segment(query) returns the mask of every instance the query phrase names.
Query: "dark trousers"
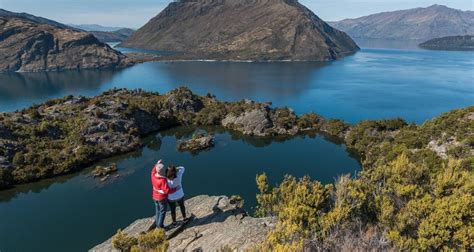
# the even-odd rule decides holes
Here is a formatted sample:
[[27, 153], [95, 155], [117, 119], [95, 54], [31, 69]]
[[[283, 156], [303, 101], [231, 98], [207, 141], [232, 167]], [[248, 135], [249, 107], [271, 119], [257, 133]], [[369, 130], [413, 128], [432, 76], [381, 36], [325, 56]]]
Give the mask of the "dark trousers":
[[165, 200], [159, 201], [154, 201], [155, 203], [155, 207], [156, 213], [155, 217], [156, 227], [159, 228], [164, 228], [164, 222], [166, 214], [168, 202], [166, 198]]
[[180, 209], [183, 219], [187, 218], [186, 217], [186, 213], [184, 201], [184, 197], [176, 201], [169, 201], [170, 208], [171, 212], [171, 214], [173, 222], [176, 222], [176, 208], [178, 204], [180, 208]]

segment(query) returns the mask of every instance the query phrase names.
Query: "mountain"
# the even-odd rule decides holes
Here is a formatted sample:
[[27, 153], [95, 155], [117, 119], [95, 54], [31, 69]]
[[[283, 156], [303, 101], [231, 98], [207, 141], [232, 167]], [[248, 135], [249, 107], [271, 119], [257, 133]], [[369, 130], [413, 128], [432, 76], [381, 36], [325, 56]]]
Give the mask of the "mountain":
[[18, 14], [14, 15], [9, 12], [3, 12], [3, 15], [0, 14], [0, 72], [11, 71], [54, 71], [70, 69], [108, 68], [123, 67], [131, 64], [129, 59], [119, 52], [114, 50], [107, 45], [97, 40], [92, 34], [72, 29], [66, 26], [47, 19], [37, 17], [27, 14]]
[[96, 31], [107, 32], [111, 32], [116, 31], [122, 29], [127, 29], [129, 28], [119, 27], [109, 27], [96, 24], [77, 24], [79, 25], [73, 24], [68, 24], [69, 26], [86, 31]]
[[334, 60], [355, 52], [359, 49], [353, 40], [346, 34], [329, 26], [308, 9], [295, 0], [183, 0], [173, 2], [158, 15], [151, 20], [120, 45], [125, 47], [177, 52], [182, 54], [171, 56], [177, 59], [252, 60], [260, 61], [273, 60], [302, 60], [323, 61]]
[[451, 36], [433, 39], [420, 44], [419, 46], [423, 48], [435, 50], [474, 50], [474, 35], [465, 35], [463, 36]]
[[474, 34], [474, 11], [464, 11], [450, 8], [440, 5], [434, 5], [424, 8], [419, 8], [389, 12], [385, 12], [362, 17], [354, 19], [347, 19], [336, 22], [329, 23], [336, 28], [346, 32], [354, 38], [394, 39], [405, 40], [426, 40], [439, 37], [461, 35]]
[[127, 28], [123, 28], [118, 30], [110, 32], [98, 31], [90, 31], [94, 36], [102, 42], [121, 42], [128, 38], [135, 30]]

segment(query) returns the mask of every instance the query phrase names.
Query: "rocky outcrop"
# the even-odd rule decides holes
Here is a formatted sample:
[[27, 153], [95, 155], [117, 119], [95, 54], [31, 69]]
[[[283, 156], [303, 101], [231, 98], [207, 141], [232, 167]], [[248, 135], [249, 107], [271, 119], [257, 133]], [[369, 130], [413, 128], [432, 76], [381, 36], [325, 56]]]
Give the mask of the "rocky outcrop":
[[177, 149], [180, 151], [189, 151], [193, 153], [213, 147], [215, 143], [215, 139], [213, 135], [209, 135], [199, 134], [198, 135], [194, 135], [191, 139], [183, 141], [179, 141], [177, 145]]
[[[246, 101], [230, 103], [218, 102], [213, 96], [199, 97], [186, 88], [180, 88], [163, 95], [141, 91], [112, 90], [94, 98], [70, 97], [48, 101], [44, 104], [16, 112], [0, 114], [0, 166], [10, 171], [13, 176], [14, 183], [22, 183], [59, 175], [75, 171], [103, 158], [135, 150], [141, 146], [141, 137], [157, 131], [180, 125], [220, 125], [247, 135], [261, 136], [282, 135], [294, 135], [302, 130], [298, 127], [298, 117], [290, 109], [271, 109], [269, 105]], [[195, 150], [210, 147], [213, 143], [213, 138], [202, 138], [183, 144], [183, 149]], [[33, 143], [30, 139], [36, 139]]]
[[[226, 196], [198, 196], [185, 201], [187, 213], [194, 215], [194, 218], [184, 226], [180, 232], [175, 232], [169, 240], [169, 251], [217, 251], [225, 249], [244, 251], [261, 242], [265, 239], [268, 232], [275, 224], [275, 220], [271, 218], [255, 218], [248, 216], [246, 212], [233, 202]], [[154, 227], [154, 218], [147, 218], [136, 221], [124, 229], [124, 233], [135, 236], [143, 232], [147, 232]], [[111, 244], [112, 238], [91, 249], [92, 252], [107, 252], [116, 251]], [[169, 224], [171, 219], [168, 212], [165, 224]]]
[[[327, 120], [313, 113], [297, 116], [290, 108], [272, 108], [268, 103], [259, 103], [247, 100], [236, 102], [220, 102], [211, 95], [199, 97], [186, 88], [178, 88], [166, 94], [160, 94], [138, 90], [115, 89], [91, 98], [69, 96], [61, 99], [56, 99], [19, 111], [8, 113], [0, 113], [0, 166], [4, 172], [0, 179], [4, 178], [9, 180], [0, 181], [0, 189], [4, 189], [6, 185], [24, 183], [73, 172], [88, 166], [104, 158], [135, 150], [142, 146], [141, 138], [152, 133], [178, 126], [221, 126], [236, 133], [254, 137], [293, 136], [299, 134], [323, 132], [341, 143], [345, 143], [357, 153], [361, 153], [367, 158], [371, 157], [366, 141], [376, 143], [395, 138], [398, 131], [408, 125], [402, 120], [365, 121], [355, 125], [350, 125], [340, 120]], [[473, 106], [461, 111], [467, 115], [459, 121], [453, 121], [451, 125], [459, 125], [459, 130], [467, 128], [473, 120], [471, 114]], [[472, 151], [471, 142], [463, 131], [459, 133], [464, 136], [456, 139], [461, 145], [453, 147], [462, 148], [461, 154]], [[432, 139], [424, 138], [418, 145], [427, 145], [432, 140], [443, 139], [437, 134], [443, 130], [432, 128], [423, 136], [434, 135]], [[206, 138], [202, 146], [211, 144]], [[443, 117], [437, 121], [451, 119]], [[445, 122], [436, 122], [441, 126]]]
[[326, 61], [336, 59], [355, 52], [359, 49], [349, 36], [342, 32], [331, 27], [319, 18], [315, 14], [295, 0], [224, 0], [220, 1], [198, 0], [182, 0], [173, 2], [159, 14], [120, 45], [126, 47], [175, 52], [177, 53], [165, 58], [170, 59], [181, 59], [185, 60], [202, 59], [227, 60], [251, 60], [256, 61], [287, 60]]
[[330, 25], [348, 33], [352, 38], [361, 38], [409, 40], [427, 40], [447, 36], [467, 35], [474, 34], [474, 11], [464, 11], [450, 8], [440, 5], [433, 5], [428, 7], [380, 13], [353, 19], [347, 19], [336, 22], [330, 22]]
[[474, 35], [466, 35], [464, 36], [452, 36], [433, 39], [422, 43], [419, 46], [426, 49], [437, 50], [457, 50], [461, 51], [474, 50]]
[[130, 65], [131, 61], [124, 55], [119, 52], [114, 50], [107, 45], [99, 41], [91, 34], [63, 26], [59, 26], [52, 23], [42, 23], [40, 19], [36, 21], [30, 18], [25, 18], [18, 15], [0, 15], [0, 72], [11, 71], [54, 71], [76, 69], [113, 68], [118, 68]]
[[95, 177], [105, 177], [118, 171], [118, 168], [116, 164], [114, 164], [106, 167], [98, 166], [92, 171], [92, 175]]

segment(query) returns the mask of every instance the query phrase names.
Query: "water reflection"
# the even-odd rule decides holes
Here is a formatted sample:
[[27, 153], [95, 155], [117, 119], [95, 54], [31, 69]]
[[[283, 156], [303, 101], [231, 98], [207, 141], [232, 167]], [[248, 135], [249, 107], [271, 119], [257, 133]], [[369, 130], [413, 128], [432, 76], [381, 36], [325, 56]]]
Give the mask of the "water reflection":
[[191, 63], [175, 62], [161, 65], [155, 65], [153, 69], [157, 74], [166, 76], [166, 79], [173, 80], [174, 83], [185, 84], [193, 90], [213, 92], [213, 90], [225, 90], [227, 95], [223, 99], [235, 99], [236, 97], [247, 98], [256, 98], [260, 100], [264, 97], [272, 98], [275, 100], [287, 97], [297, 97], [309, 89], [318, 78], [319, 69], [332, 63], [304, 62], [285, 62], [263, 63], [209, 62], [197, 62]]
[[13, 110], [27, 106], [33, 103], [39, 103], [52, 97], [63, 96], [67, 94], [78, 94], [85, 91], [89, 92], [100, 89], [101, 85], [112, 80], [113, 76], [122, 70], [83, 70], [80, 71], [46, 72], [40, 73], [4, 73], [0, 74], [0, 111], [4, 111]]
[[[161, 149], [163, 144], [163, 139], [174, 139], [175, 142], [181, 140], [191, 138], [197, 132], [202, 132], [216, 135], [218, 144], [215, 148], [218, 148], [228, 144], [228, 141], [235, 142], [242, 142], [256, 148], [263, 148], [271, 146], [273, 144], [283, 144], [289, 141], [310, 139], [315, 140], [319, 137], [323, 138], [327, 143], [342, 147], [343, 143], [339, 140], [319, 133], [315, 131], [311, 131], [293, 136], [259, 137], [246, 136], [239, 132], [233, 131], [220, 127], [178, 127], [146, 137], [142, 140], [144, 148], [125, 154], [104, 160], [77, 173], [65, 175], [28, 184], [19, 185], [12, 189], [0, 192], [0, 202], [7, 202], [22, 194], [37, 193], [48, 190], [52, 185], [59, 184], [63, 184], [74, 178], [76, 178], [80, 175], [84, 177], [82, 179], [90, 188], [99, 188], [115, 182], [115, 179], [102, 183], [95, 179], [89, 179], [91, 171], [97, 166], [107, 166], [113, 163], [119, 164], [119, 174], [121, 180], [134, 173], [136, 166], [131, 165], [120, 165], [125, 160], [138, 160], [132, 162], [140, 162], [139, 160], [145, 158], [143, 154], [143, 150], [147, 150], [158, 153]], [[198, 156], [214, 149], [214, 147], [206, 151], [202, 151], [197, 153], [181, 153], [177, 151], [176, 146], [171, 146], [167, 145], [165, 151], [174, 153], [173, 155], [183, 156], [185, 159], [187, 155]], [[348, 151], [348, 156], [355, 160], [359, 159], [357, 155]], [[287, 150], [290, 156], [293, 150]], [[223, 136], [228, 136], [225, 141], [223, 141]]]
[[[421, 123], [451, 109], [472, 105], [474, 94], [474, 52], [452, 52], [417, 50], [383, 49], [364, 49], [356, 54], [331, 63], [300, 62], [248, 63], [224, 62], [149, 62], [118, 71], [66, 71], [58, 73], [14, 74], [0, 74], [0, 111], [10, 111], [47, 100], [72, 94], [94, 96], [114, 87], [134, 89], [136, 88], [163, 93], [180, 86], [186, 86], [199, 95], [215, 94], [219, 100], [234, 101], [247, 98], [263, 102], [271, 101], [276, 106], [289, 106], [297, 113], [315, 112], [325, 117], [342, 119], [352, 123], [367, 119], [381, 119], [401, 117], [410, 122]], [[386, 48], [388, 43], [382, 43]]]
[[371, 39], [355, 38], [355, 42], [362, 48], [374, 48], [395, 49], [402, 49], [419, 50], [423, 50], [417, 45], [426, 41], [422, 40], [398, 40], [376, 39]]
[[[91, 168], [85, 170], [80, 173], [42, 182], [21, 186], [9, 191], [0, 192], [0, 215], [3, 220], [15, 220], [0, 222], [0, 239], [1, 249], [7, 251], [33, 251], [39, 247], [45, 251], [84, 251], [105, 240], [115, 233], [117, 229], [125, 227], [135, 220], [153, 214], [153, 204], [150, 197], [150, 169], [157, 159], [164, 159], [166, 164], [184, 165], [187, 169], [183, 182], [187, 198], [199, 195], [229, 195], [240, 194], [245, 200], [245, 207], [250, 213], [256, 202], [255, 195], [257, 191], [255, 180], [256, 174], [267, 172], [270, 185], [281, 181], [285, 174], [291, 174], [297, 177], [308, 175], [325, 183], [333, 182], [336, 177], [342, 174], [352, 173], [360, 169], [360, 165], [348, 155], [344, 146], [333, 144], [319, 137], [311, 138], [303, 135], [292, 138], [275, 140], [240, 137], [216, 128], [216, 147], [196, 155], [176, 151], [177, 139], [193, 134], [191, 129], [175, 129], [150, 137], [144, 148], [134, 153], [113, 159], [105, 160], [102, 166], [112, 162], [118, 163], [120, 178], [113, 177], [103, 183], [89, 176]], [[48, 232], [43, 231], [47, 225]], [[254, 146], [266, 146], [262, 148]]]

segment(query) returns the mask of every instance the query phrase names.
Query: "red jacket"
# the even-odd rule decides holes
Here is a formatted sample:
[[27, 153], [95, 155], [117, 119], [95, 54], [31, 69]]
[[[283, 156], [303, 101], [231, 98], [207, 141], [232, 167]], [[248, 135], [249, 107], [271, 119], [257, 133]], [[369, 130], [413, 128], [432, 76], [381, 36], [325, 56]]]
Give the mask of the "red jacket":
[[173, 193], [178, 189], [176, 188], [170, 188], [167, 182], [167, 179], [163, 177], [159, 176], [159, 177], [155, 176], [156, 172], [156, 166], [154, 166], [151, 173], [151, 181], [153, 188], [153, 192], [152, 194], [153, 200], [157, 201], [161, 201], [167, 199], [168, 195], [169, 194]]

